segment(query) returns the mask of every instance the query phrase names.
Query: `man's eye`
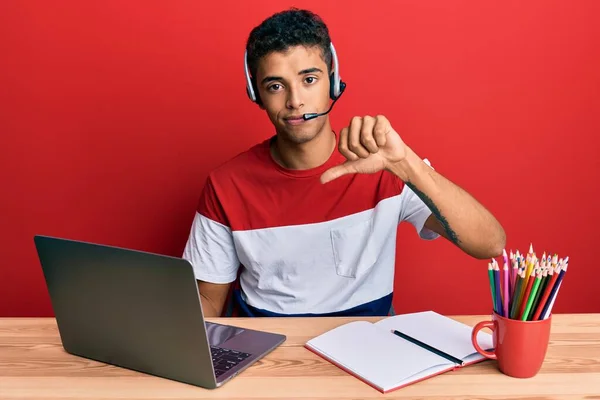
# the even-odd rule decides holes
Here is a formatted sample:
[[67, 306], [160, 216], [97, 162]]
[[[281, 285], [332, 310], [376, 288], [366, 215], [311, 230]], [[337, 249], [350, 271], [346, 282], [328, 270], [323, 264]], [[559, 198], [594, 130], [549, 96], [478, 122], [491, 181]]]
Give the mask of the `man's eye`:
[[308, 77], [304, 80], [306, 80], [306, 83], [311, 84], [315, 82], [316, 80], [316, 78], [314, 77]]
[[275, 91], [279, 90], [281, 85], [279, 84], [274, 84], [268, 87], [270, 88], [267, 88], [271, 91]]

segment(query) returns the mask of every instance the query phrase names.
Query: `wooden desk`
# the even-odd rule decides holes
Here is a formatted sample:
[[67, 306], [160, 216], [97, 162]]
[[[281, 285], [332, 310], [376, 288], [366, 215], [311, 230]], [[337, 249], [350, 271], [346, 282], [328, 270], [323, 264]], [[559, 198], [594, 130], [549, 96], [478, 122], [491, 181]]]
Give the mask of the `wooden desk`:
[[[544, 366], [536, 377], [524, 380], [506, 377], [496, 369], [495, 361], [488, 361], [429, 379], [384, 395], [315, 355], [302, 347], [307, 340], [342, 323], [349, 322], [352, 318], [284, 319], [226, 319], [227, 323], [244, 327], [267, 330], [287, 334], [287, 341], [265, 358], [220, 388], [212, 391], [108, 365], [67, 354], [62, 348], [54, 318], [0, 318], [0, 399], [157, 399], [161, 398], [178, 399], [205, 398], [238, 399], [378, 398], [433, 399], [451, 398], [472, 399], [538, 398], [549, 399], [600, 399], [600, 314], [554, 315], [551, 340]], [[462, 316], [453, 318], [472, 325], [486, 317], [480, 316]], [[379, 318], [363, 318], [375, 321]]]

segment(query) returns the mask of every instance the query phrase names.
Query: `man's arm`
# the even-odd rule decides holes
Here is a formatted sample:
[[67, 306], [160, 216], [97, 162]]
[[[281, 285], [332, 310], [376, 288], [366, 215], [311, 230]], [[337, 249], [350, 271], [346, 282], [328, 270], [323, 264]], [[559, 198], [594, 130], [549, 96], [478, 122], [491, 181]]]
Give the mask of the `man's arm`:
[[323, 184], [347, 174], [360, 173], [373, 173], [383, 170], [389, 171], [397, 176], [420, 197], [432, 212], [434, 217], [427, 220], [425, 226], [435, 232], [447, 238], [468, 254], [480, 259], [498, 256], [502, 253], [506, 240], [504, 229], [490, 212], [464, 190], [454, 184], [431, 168], [407, 146], [384, 116], [353, 117], [349, 125], [340, 131], [339, 151], [346, 157], [347, 161], [324, 172], [320, 179]]
[[221, 317], [227, 299], [231, 285], [236, 278], [240, 263], [237, 256], [230, 225], [216, 190], [212, 172], [207, 179], [202, 191], [186, 245], [182, 257], [192, 264], [198, 287], [203, 312], [205, 317]]
[[505, 230], [490, 212], [467, 192], [431, 168], [407, 146], [406, 151], [406, 157], [398, 163], [391, 166], [389, 171], [398, 176], [428, 206], [432, 213], [425, 223], [425, 227], [441, 235], [455, 244], [469, 255], [481, 259], [495, 257], [501, 255], [506, 242]]
[[227, 300], [231, 283], [220, 284], [211, 283], [197, 280], [204, 317], [220, 317], [222, 314], [224, 306]]

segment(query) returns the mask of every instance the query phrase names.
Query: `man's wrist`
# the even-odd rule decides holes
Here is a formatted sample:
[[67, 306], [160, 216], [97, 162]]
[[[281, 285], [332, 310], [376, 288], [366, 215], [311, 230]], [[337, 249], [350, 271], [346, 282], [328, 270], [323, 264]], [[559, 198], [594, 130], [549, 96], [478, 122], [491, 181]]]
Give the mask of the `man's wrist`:
[[406, 156], [403, 160], [393, 164], [388, 168], [388, 171], [399, 177], [402, 181], [407, 182], [413, 182], [418, 176], [426, 171], [424, 167], [428, 166], [424, 162], [410, 147], [406, 146]]

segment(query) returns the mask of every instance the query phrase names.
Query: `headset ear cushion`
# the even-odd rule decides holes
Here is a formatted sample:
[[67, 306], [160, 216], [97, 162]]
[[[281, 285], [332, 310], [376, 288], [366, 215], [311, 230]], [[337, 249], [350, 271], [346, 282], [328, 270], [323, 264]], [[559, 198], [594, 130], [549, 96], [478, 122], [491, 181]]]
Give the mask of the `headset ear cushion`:
[[332, 72], [329, 76], [330, 82], [330, 97], [333, 101], [334, 100], [336, 99], [335, 90], [335, 82], [334, 75]]
[[255, 99], [256, 104], [261, 105], [262, 105], [262, 102], [260, 98], [256, 81], [254, 78], [251, 78], [252, 88], [254, 92]]
[[333, 73], [329, 75], [330, 81], [330, 99], [335, 100], [341, 96], [344, 91], [346, 87], [346, 83], [340, 80], [339, 85], [339, 92], [336, 97], [335, 90], [335, 82], [334, 75]]
[[338, 97], [339, 98], [342, 94], [344, 91], [346, 87], [346, 83], [340, 80], [340, 91]]

